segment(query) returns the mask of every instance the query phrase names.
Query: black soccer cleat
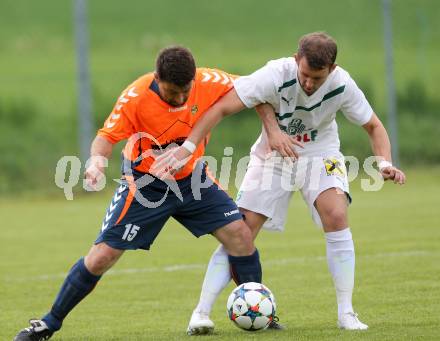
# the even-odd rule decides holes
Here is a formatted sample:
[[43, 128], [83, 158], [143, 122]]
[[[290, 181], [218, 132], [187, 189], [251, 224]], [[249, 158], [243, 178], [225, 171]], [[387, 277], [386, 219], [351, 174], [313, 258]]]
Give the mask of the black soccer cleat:
[[273, 320], [270, 322], [267, 328], [267, 329], [278, 330], [284, 330], [286, 329], [283, 325], [279, 323], [279, 318], [276, 316], [274, 316]]
[[24, 329], [19, 332], [13, 341], [42, 341], [50, 339], [54, 332], [49, 329], [44, 321], [35, 319], [32, 319], [28, 322], [30, 323], [30, 327]]

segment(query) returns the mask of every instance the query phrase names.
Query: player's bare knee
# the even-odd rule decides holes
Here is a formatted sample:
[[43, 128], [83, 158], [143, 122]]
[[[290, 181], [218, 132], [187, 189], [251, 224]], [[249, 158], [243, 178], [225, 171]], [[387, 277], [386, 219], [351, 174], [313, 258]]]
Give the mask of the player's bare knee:
[[119, 258], [123, 251], [114, 249], [110, 247], [105, 244], [101, 243], [92, 247], [88, 254], [85, 258], [85, 264], [88, 270], [92, 273], [96, 275], [101, 275], [113, 266]]
[[104, 255], [99, 255], [99, 256], [95, 258], [94, 266], [97, 272], [102, 273], [108, 270], [114, 263], [114, 259], [111, 255], [103, 254]]
[[252, 233], [248, 226], [243, 222], [245, 221], [239, 221], [241, 222], [235, 225], [237, 226], [234, 226], [234, 236], [240, 243], [247, 244], [247, 243], [252, 242]]
[[254, 212], [248, 210], [243, 208], [240, 208], [241, 213], [246, 217], [245, 222], [245, 223], [249, 228], [251, 230], [252, 238], [255, 239], [264, 223], [267, 219], [267, 217], [261, 214]]
[[325, 211], [325, 216], [323, 220], [328, 227], [335, 231], [341, 230], [347, 227], [348, 226], [346, 210], [337, 208], [328, 209], [326, 213]]
[[228, 234], [229, 238], [228, 247], [231, 251], [237, 255], [246, 255], [251, 254], [254, 248], [253, 245], [253, 241], [252, 234], [250, 230], [243, 221], [237, 221], [232, 224], [229, 229]]

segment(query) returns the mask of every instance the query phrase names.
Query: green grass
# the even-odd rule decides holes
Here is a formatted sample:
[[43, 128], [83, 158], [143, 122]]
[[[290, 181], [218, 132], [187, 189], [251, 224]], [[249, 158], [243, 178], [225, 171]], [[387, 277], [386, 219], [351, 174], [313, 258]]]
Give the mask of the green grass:
[[[354, 200], [350, 212], [350, 221], [357, 250], [357, 266], [354, 304], [361, 317], [371, 328], [365, 332], [343, 332], [336, 329], [334, 292], [325, 259], [325, 244], [321, 232], [314, 227], [300, 196], [294, 196], [285, 233], [262, 233], [257, 241], [264, 267], [264, 282], [273, 290], [278, 302], [278, 313], [288, 330], [277, 333], [267, 331], [251, 334], [239, 330], [228, 321], [225, 314], [226, 299], [232, 285], [220, 297], [212, 316], [216, 324], [216, 333], [205, 340], [229, 340], [233, 339], [274, 340], [438, 340], [440, 319], [440, 284], [438, 275], [440, 233], [438, 219], [438, 191], [440, 187], [439, 168], [409, 170], [407, 186], [399, 187], [389, 183], [379, 192], [362, 192], [358, 180], [350, 184]], [[54, 336], [54, 340], [186, 340], [185, 329], [192, 310], [197, 301], [205, 267], [216, 242], [210, 237], [196, 239], [172, 220], [166, 226], [149, 252], [128, 252], [109, 274], [105, 276], [94, 292], [69, 315], [62, 330]], [[2, 219], [0, 246], [0, 340], [11, 340], [16, 332], [27, 324], [27, 318], [40, 316], [48, 310], [69, 267], [88, 250], [98, 231], [103, 213], [112, 194], [103, 193], [92, 195], [79, 195], [72, 201], [65, 201], [61, 195], [44, 199], [34, 197], [0, 201], [0, 215]], [[186, 270], [178, 269], [189, 265]]]

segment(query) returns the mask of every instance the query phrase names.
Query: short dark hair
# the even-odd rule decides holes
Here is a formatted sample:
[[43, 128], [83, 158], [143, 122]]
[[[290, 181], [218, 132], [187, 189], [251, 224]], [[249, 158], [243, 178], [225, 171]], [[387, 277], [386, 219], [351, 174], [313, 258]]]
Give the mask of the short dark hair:
[[183, 86], [187, 85], [195, 78], [196, 68], [195, 62], [192, 53], [187, 48], [180, 46], [171, 46], [160, 51], [156, 61], [156, 72], [160, 80], [168, 82], [178, 86]]
[[305, 35], [299, 40], [298, 50], [297, 54], [299, 58], [305, 57], [310, 67], [314, 69], [322, 69], [330, 66], [334, 64], [336, 59], [337, 53], [337, 45], [335, 40], [330, 36], [324, 32], [314, 32]]

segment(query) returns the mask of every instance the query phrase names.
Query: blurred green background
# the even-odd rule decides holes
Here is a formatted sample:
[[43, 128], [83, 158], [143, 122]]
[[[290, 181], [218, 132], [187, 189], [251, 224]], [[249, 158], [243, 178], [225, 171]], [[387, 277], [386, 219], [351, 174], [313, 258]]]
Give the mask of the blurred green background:
[[[89, 1], [88, 8], [90, 39], [90, 67], [92, 82], [95, 129], [99, 128], [110, 111], [121, 90], [137, 77], [154, 69], [155, 54], [169, 44], [181, 44], [192, 49], [199, 66], [217, 67], [232, 73], [247, 74], [265, 64], [268, 60], [291, 55], [295, 52], [299, 36], [312, 31], [323, 30], [335, 37], [339, 45], [338, 63], [348, 71], [364, 91], [375, 110], [386, 124], [386, 98], [382, 5], [381, 0], [296, 1], [288, 0], [272, 1], [226, 0], [213, 2], [201, 0], [173, 1]], [[77, 134], [76, 63], [74, 46], [73, 1], [1, 0], [0, 8], [0, 192], [38, 189], [44, 191], [58, 190], [53, 183], [56, 163], [63, 155], [78, 155]], [[398, 0], [392, 4], [394, 38], [395, 76], [397, 85], [401, 166], [440, 164], [440, 122], [437, 115], [440, 102], [438, 94], [440, 23], [440, 2], [436, 0]], [[246, 154], [259, 132], [260, 124], [254, 112], [248, 110], [226, 120], [214, 132], [207, 154], [221, 157], [226, 145], [235, 147], [234, 160]], [[342, 147], [344, 154], [364, 157], [371, 154], [367, 136], [358, 127], [350, 125], [341, 114], [339, 119]], [[108, 175], [117, 178], [119, 158], [116, 150]]]

